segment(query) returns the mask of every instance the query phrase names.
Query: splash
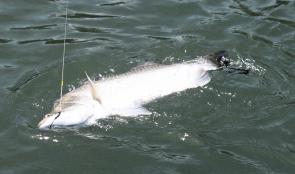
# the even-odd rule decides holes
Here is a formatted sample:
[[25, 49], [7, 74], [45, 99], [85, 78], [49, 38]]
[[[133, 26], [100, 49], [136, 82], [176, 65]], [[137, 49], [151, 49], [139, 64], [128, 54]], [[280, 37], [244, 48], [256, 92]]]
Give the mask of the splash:
[[258, 73], [260, 75], [264, 75], [266, 71], [266, 69], [256, 63], [256, 61], [252, 58], [242, 58], [238, 53], [237, 55], [237, 60], [232, 62], [231, 64], [238, 67], [243, 68], [249, 69], [252, 72]]
[[58, 143], [59, 141], [57, 138], [53, 137], [46, 136], [41, 134], [36, 134], [38, 135], [32, 135], [31, 138], [33, 139], [37, 139], [43, 141], [49, 141], [54, 143]]

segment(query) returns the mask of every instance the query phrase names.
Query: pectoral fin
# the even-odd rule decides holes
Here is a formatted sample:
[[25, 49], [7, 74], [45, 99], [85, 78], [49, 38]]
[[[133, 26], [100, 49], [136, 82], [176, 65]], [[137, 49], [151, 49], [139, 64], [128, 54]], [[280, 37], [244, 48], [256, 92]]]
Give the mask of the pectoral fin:
[[132, 107], [130, 108], [125, 108], [116, 110], [114, 114], [116, 114], [122, 116], [130, 116], [128, 117], [132, 116], [145, 115], [150, 115], [153, 113], [149, 111], [143, 107]]
[[101, 100], [98, 93], [97, 89], [94, 83], [90, 78], [86, 72], [85, 73], [91, 87], [91, 92], [93, 99], [97, 101], [101, 104], [102, 104]]

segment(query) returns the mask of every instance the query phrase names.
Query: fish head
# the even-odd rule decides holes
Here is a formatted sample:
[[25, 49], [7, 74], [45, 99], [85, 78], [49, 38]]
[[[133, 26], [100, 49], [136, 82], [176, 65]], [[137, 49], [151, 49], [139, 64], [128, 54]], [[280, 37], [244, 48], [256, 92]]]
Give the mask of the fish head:
[[42, 120], [38, 123], [38, 128], [42, 129], [51, 128], [53, 126], [54, 122], [61, 114], [61, 112], [57, 112], [59, 113], [52, 113], [46, 114]]
[[54, 127], [61, 127], [68, 126], [79, 125], [85, 123], [92, 115], [92, 113], [88, 111], [82, 111], [78, 109], [72, 109], [74, 110], [69, 110], [57, 112], [53, 112], [45, 115], [43, 119], [39, 122], [38, 127], [40, 129], [50, 129]]

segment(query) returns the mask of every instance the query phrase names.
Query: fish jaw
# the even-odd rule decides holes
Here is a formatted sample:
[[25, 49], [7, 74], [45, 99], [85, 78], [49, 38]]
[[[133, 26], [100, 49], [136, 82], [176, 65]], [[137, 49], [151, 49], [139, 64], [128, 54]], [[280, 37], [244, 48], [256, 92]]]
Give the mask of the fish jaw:
[[50, 129], [53, 127], [60, 127], [76, 125], [80, 125], [86, 122], [92, 115], [84, 115], [80, 113], [82, 112], [76, 112], [75, 114], [75, 111], [71, 112], [65, 111], [67, 112], [61, 112], [52, 114], [48, 114], [39, 122], [38, 127], [40, 129]]
[[49, 114], [45, 115], [45, 116], [38, 124], [38, 128], [41, 129], [47, 129], [51, 127], [53, 125], [54, 121], [58, 115], [58, 113], [54, 113], [56, 114]]
[[45, 115], [45, 117], [39, 122], [38, 127], [40, 129], [50, 129], [54, 127], [60, 127], [86, 125], [91, 125], [95, 124], [97, 119], [107, 117], [109, 114], [109, 112], [101, 106], [101, 104], [96, 101], [95, 100], [92, 104], [86, 105], [75, 105], [69, 108], [65, 108], [64, 110], [56, 112], [53, 112], [49, 114]]

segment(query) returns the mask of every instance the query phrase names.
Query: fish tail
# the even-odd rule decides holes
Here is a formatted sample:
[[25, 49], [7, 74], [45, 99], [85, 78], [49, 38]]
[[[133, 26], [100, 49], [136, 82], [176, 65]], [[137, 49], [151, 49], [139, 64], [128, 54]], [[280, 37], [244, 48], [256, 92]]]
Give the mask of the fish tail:
[[212, 54], [208, 55], [207, 56], [208, 59], [215, 64], [216, 64], [217, 67], [221, 67], [228, 66], [230, 63], [229, 55], [227, 51], [223, 50], [216, 52]]

